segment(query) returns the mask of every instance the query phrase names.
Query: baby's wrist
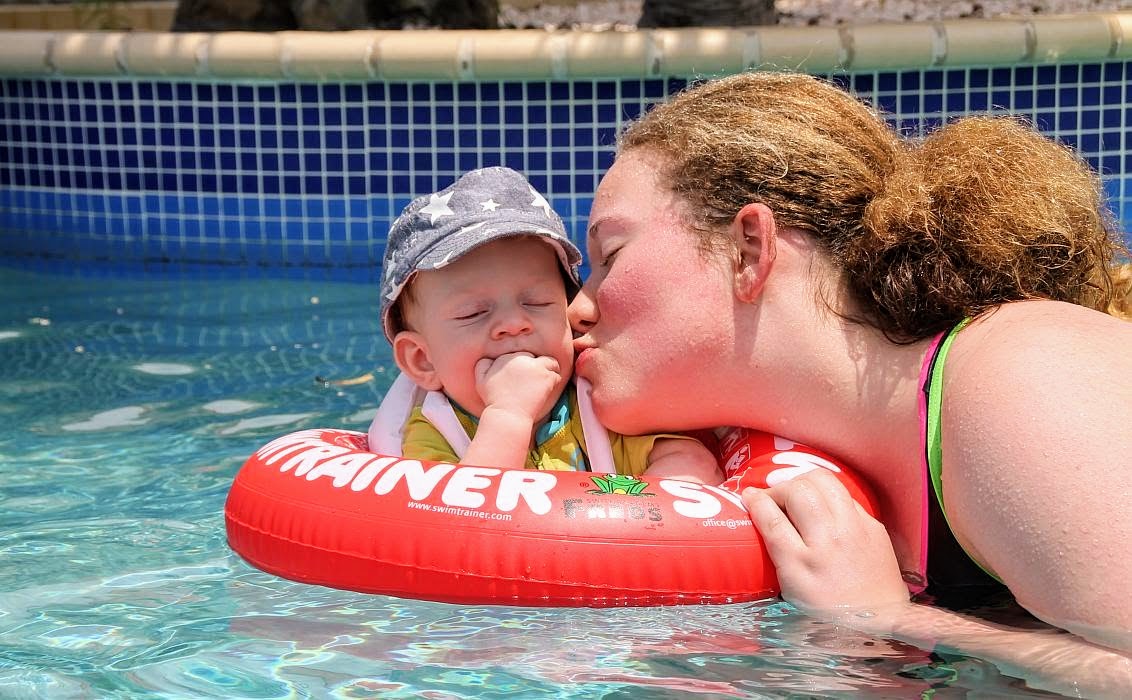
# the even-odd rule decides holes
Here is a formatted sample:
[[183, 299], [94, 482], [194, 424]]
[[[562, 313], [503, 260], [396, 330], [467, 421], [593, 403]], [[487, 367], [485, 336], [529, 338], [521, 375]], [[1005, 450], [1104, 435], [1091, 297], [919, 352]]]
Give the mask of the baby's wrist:
[[535, 422], [535, 418], [527, 411], [520, 407], [496, 404], [490, 404], [485, 407], [480, 417], [480, 423], [481, 429], [485, 422], [501, 425], [505, 425], [513, 429], [517, 428], [531, 430]]
[[522, 469], [525, 463], [533, 432], [534, 422], [522, 411], [517, 412], [504, 407], [488, 405], [480, 415], [478, 428], [469, 448], [463, 459], [465, 464]]

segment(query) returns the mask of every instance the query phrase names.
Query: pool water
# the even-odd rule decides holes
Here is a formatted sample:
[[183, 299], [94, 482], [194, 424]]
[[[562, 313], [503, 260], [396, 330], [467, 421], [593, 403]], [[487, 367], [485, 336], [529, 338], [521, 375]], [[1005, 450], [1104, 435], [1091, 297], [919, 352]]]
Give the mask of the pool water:
[[279, 434], [310, 427], [365, 428], [390, 380], [391, 359], [376, 320], [376, 285], [311, 278], [226, 277], [205, 272], [93, 276], [76, 272], [30, 272], [0, 267], [0, 565], [0, 698], [497, 698], [957, 697], [969, 692], [1047, 697], [976, 658], [932, 653], [812, 620], [777, 600], [742, 605], [606, 610], [458, 606], [366, 595], [290, 582], [253, 569], [227, 548], [222, 511], [228, 487], [246, 455]]

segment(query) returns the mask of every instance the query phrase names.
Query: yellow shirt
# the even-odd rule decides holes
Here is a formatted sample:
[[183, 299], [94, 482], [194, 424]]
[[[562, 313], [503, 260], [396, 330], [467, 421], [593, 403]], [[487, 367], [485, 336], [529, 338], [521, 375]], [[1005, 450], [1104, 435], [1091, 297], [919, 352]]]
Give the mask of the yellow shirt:
[[[534, 449], [529, 452], [525, 465], [526, 469], [577, 471], [589, 471], [582, 425], [578, 410], [575, 386], [571, 384], [551, 411], [545, 423], [536, 429]], [[460, 460], [447, 441], [423, 414], [419, 406], [413, 409], [403, 432], [403, 456], [407, 458], [456, 463]], [[658, 434], [641, 436], [626, 436], [608, 431], [617, 474], [639, 476], [648, 467], [648, 457], [657, 438], [685, 438], [679, 435]], [[470, 438], [474, 438], [478, 423], [476, 419], [453, 404], [456, 415]]]

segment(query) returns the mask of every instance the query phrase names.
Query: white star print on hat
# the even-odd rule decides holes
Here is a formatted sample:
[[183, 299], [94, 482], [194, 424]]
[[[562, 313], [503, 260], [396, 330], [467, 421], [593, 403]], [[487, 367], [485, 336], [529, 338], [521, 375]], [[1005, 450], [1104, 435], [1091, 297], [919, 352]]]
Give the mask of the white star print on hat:
[[430, 223], [435, 224], [438, 219], [444, 216], [450, 216], [456, 214], [448, 205], [449, 200], [453, 197], [454, 192], [449, 192], [444, 195], [432, 194], [428, 205], [419, 211], [420, 216], [430, 216]]
[[529, 190], [534, 197], [533, 201], [529, 205], [533, 207], [542, 209], [547, 217], [551, 219], [552, 212], [552, 208], [544, 197], [536, 190], [532, 186], [528, 185]]

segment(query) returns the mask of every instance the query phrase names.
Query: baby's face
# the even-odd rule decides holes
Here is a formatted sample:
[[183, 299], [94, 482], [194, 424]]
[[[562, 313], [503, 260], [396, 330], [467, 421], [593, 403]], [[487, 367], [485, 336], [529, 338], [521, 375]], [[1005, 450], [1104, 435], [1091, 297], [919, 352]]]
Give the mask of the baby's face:
[[476, 388], [474, 368], [479, 360], [516, 352], [550, 357], [558, 361], [562, 381], [553, 395], [558, 397], [571, 376], [573, 360], [572, 332], [566, 316], [567, 298], [554, 247], [534, 237], [515, 237], [487, 243], [441, 269], [419, 272], [413, 280], [413, 301], [406, 310], [408, 324], [420, 335], [445, 393], [465, 409], [478, 417], [485, 406]]

